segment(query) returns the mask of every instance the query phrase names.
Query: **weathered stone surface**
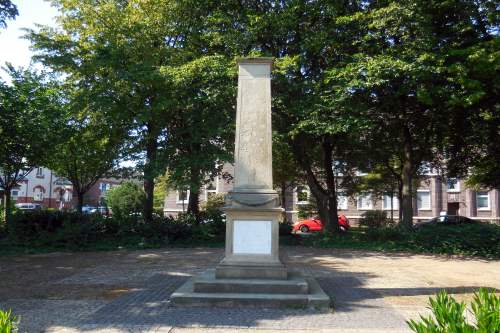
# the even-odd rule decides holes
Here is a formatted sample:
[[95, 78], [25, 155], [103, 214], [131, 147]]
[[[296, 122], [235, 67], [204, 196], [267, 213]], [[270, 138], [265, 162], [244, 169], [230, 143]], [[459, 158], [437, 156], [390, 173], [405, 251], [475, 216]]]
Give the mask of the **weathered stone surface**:
[[271, 118], [271, 80], [270, 76], [273, 59], [269, 58], [255, 58], [251, 59], [241, 59], [238, 63], [239, 69], [237, 105], [235, 160], [235, 193], [244, 189], [272, 189], [272, 141]]

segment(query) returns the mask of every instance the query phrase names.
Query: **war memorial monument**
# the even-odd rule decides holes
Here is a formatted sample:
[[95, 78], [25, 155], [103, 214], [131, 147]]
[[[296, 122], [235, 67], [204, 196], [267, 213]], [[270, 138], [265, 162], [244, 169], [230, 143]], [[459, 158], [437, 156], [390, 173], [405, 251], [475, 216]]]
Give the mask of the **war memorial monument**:
[[227, 195], [224, 210], [226, 214], [226, 232], [225, 257], [215, 269], [209, 270], [189, 280], [171, 295], [172, 304], [178, 306], [252, 306], [267, 307], [296, 306], [329, 307], [330, 300], [312, 276], [308, 276], [301, 271], [288, 269], [280, 259], [279, 246], [279, 219], [283, 211], [280, 205], [278, 193], [273, 189], [272, 171], [271, 85], [272, 58], [243, 58], [238, 61], [239, 72], [238, 81], [236, 128], [234, 187]]

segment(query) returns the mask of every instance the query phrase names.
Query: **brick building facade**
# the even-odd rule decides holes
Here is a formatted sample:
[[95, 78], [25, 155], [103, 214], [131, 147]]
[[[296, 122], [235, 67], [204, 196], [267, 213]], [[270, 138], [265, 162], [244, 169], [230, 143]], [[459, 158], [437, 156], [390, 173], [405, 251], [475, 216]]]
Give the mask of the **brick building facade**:
[[[440, 212], [445, 211], [450, 215], [460, 215], [475, 219], [488, 221], [496, 223], [500, 223], [500, 195], [499, 190], [474, 190], [466, 187], [464, 182], [459, 179], [452, 179], [444, 180], [436, 174], [429, 174], [420, 184], [413, 199], [414, 215], [414, 221], [426, 220], [440, 215]], [[355, 223], [363, 213], [369, 210], [386, 210], [390, 216], [391, 206], [391, 199], [388, 194], [378, 198], [371, 194], [360, 195], [355, 197], [343, 196], [340, 188], [338, 198], [338, 204], [339, 214], [345, 215]], [[285, 193], [282, 203], [289, 221], [297, 221], [300, 208], [309, 203], [310, 193], [306, 185], [285, 189]], [[189, 192], [169, 191], [165, 197], [164, 215], [174, 215], [187, 210]], [[200, 203], [204, 202], [211, 193], [227, 193], [233, 186], [232, 182], [219, 177], [203, 188], [200, 194]], [[397, 197], [392, 197], [392, 211], [394, 218], [398, 219], [399, 211], [399, 203]], [[232, 174], [233, 168], [230, 164], [225, 164], [223, 171]]]
[[[11, 191], [12, 200], [16, 203], [31, 203], [38, 204], [43, 208], [68, 209], [73, 209], [76, 205], [76, 198], [73, 194], [73, 185], [67, 180], [58, 176], [49, 169], [44, 167], [36, 167]], [[114, 178], [103, 178], [98, 180], [84, 196], [84, 205], [97, 206], [101, 205], [108, 190], [122, 183], [125, 180]]]

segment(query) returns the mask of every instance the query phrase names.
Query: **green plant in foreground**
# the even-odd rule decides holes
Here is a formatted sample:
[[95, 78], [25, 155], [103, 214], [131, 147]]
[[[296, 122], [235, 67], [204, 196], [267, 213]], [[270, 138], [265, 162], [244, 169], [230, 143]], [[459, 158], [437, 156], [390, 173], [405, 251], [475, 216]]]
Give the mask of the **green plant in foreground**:
[[0, 310], [0, 333], [14, 333], [18, 331], [18, 327], [19, 319], [15, 316], [13, 315], [11, 310], [7, 311], [4, 311]]
[[430, 298], [429, 303], [434, 316], [420, 317], [421, 321], [417, 322], [413, 320], [407, 322], [410, 328], [417, 333], [500, 333], [500, 299], [493, 290], [489, 290], [485, 288], [481, 288], [478, 293], [475, 293], [473, 300], [470, 306], [471, 311], [475, 319], [473, 324], [469, 323], [464, 315], [467, 308], [464, 302], [459, 303], [444, 291], [439, 292], [436, 299]]

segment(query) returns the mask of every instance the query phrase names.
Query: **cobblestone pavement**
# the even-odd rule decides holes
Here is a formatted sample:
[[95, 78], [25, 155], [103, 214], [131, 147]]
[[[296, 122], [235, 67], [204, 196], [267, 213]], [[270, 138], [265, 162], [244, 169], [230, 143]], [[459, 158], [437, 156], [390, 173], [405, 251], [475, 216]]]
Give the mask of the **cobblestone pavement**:
[[169, 305], [169, 295], [189, 277], [215, 265], [222, 257], [223, 249], [169, 249], [91, 253], [59, 253], [39, 255], [0, 257], [0, 271], [2, 275], [0, 286], [0, 309], [10, 308], [21, 317], [21, 332], [93, 333], [146, 332], [170, 333], [227, 332], [303, 332], [390, 333], [409, 332], [404, 321], [426, 313], [427, 298], [444, 288], [461, 299], [469, 299], [473, 291], [482, 286], [500, 289], [500, 262], [446, 257], [400, 254], [385, 254], [372, 252], [291, 247], [286, 249], [288, 265], [305, 270], [317, 277], [319, 283], [332, 298], [335, 308], [330, 311], [320, 311], [311, 309], [203, 308], [176, 308]]

